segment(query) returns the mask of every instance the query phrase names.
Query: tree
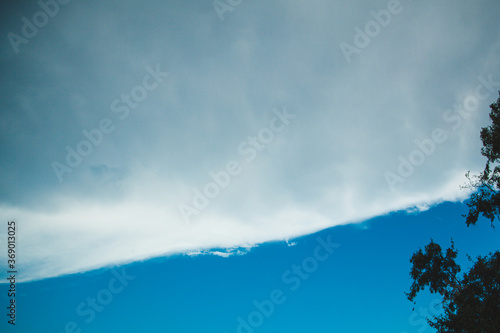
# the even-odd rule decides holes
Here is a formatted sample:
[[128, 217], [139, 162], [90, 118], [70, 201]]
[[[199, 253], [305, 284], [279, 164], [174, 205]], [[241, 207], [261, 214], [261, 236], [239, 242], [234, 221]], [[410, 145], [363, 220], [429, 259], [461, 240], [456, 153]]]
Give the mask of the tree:
[[499, 164], [500, 158], [500, 96], [496, 102], [490, 105], [491, 111], [489, 116], [492, 122], [490, 126], [482, 128], [480, 135], [483, 145], [480, 153], [487, 158], [487, 160], [484, 171], [478, 175], [471, 176], [469, 171], [466, 176], [470, 183], [464, 187], [476, 190], [471, 196], [470, 200], [467, 204], [470, 209], [466, 217], [466, 226], [475, 225], [477, 222], [480, 214], [487, 218], [491, 221], [491, 226], [494, 227], [494, 220], [500, 216], [500, 168]]
[[437, 328], [437, 332], [498, 332], [500, 328], [500, 252], [493, 253], [483, 257], [479, 257], [470, 270], [464, 276], [457, 286], [453, 289], [453, 293], [445, 308], [445, 313], [430, 323], [431, 327]]
[[432, 293], [438, 293], [442, 295], [446, 301], [450, 300], [454, 297], [457, 287], [461, 283], [457, 279], [457, 275], [461, 269], [455, 261], [458, 252], [455, 250], [453, 240], [451, 247], [446, 250], [446, 255], [443, 255], [440, 244], [435, 243], [431, 238], [431, 242], [426, 247], [424, 252], [420, 249], [414, 253], [410, 261], [413, 265], [410, 274], [414, 281], [410, 289], [410, 293], [407, 294], [409, 300], [413, 301], [419, 291], [423, 290], [427, 285]]
[[[469, 271], [459, 276], [461, 269], [455, 260], [458, 254], [454, 246], [453, 239], [450, 248], [443, 252], [440, 245], [436, 243], [431, 239], [430, 243], [413, 254], [410, 260], [412, 267], [410, 274], [413, 282], [406, 297], [413, 302], [418, 293], [428, 287], [430, 292], [440, 294], [443, 298], [442, 302], [444, 313], [437, 317], [427, 318], [429, 325], [436, 329], [438, 333], [452, 332], [469, 333], [476, 332], [481, 333], [500, 332], [500, 251], [476, 259], [468, 258], [473, 264]], [[500, 97], [496, 102], [490, 105], [491, 111], [489, 116], [492, 122], [490, 126], [481, 129], [480, 137], [483, 144], [481, 152], [487, 159], [484, 171], [477, 175], [465, 174], [470, 183], [466, 187], [474, 190], [467, 205], [470, 210], [466, 216], [466, 226], [476, 225], [480, 215], [490, 220], [493, 229], [495, 219], [500, 217]]]
[[414, 253], [410, 261], [413, 265], [410, 275], [414, 281], [407, 296], [410, 301], [414, 300], [418, 293], [426, 287], [429, 287], [431, 293], [440, 294], [443, 298], [444, 314], [427, 321], [429, 325], [434, 328], [440, 333], [451, 332], [460, 332], [497, 333], [500, 328], [500, 252], [491, 253], [487, 256], [477, 258], [471, 269], [461, 279], [457, 275], [461, 269], [455, 261], [458, 252], [454, 249], [454, 244], [443, 253], [440, 246], [431, 240], [424, 251], [420, 249]]

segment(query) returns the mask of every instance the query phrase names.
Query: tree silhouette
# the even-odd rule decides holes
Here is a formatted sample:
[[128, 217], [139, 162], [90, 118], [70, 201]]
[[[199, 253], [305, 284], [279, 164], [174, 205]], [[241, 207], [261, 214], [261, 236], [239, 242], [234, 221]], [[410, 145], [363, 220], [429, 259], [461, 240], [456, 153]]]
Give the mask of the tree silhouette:
[[[461, 269], [455, 260], [458, 253], [455, 249], [453, 239], [450, 248], [443, 252], [440, 245], [436, 243], [431, 239], [430, 243], [413, 254], [410, 260], [412, 267], [410, 274], [413, 282], [406, 297], [413, 302], [418, 293], [428, 287], [430, 292], [434, 294], [440, 294], [443, 298], [442, 304], [444, 311], [442, 315], [427, 319], [430, 326], [436, 329], [438, 333], [458, 332], [463, 333], [495, 333], [500, 332], [500, 251], [476, 259], [468, 258], [473, 264], [469, 271], [458, 277]], [[490, 105], [491, 111], [489, 116], [492, 122], [490, 126], [482, 128], [480, 136], [483, 143], [481, 152], [487, 159], [484, 171], [477, 175], [465, 174], [470, 183], [464, 187], [474, 190], [467, 205], [469, 209], [466, 219], [467, 226], [476, 224], [480, 215], [490, 220], [493, 229], [495, 219], [500, 218], [500, 97], [496, 102]]]
[[469, 212], [466, 216], [466, 226], [475, 225], [477, 222], [480, 214], [491, 221], [491, 226], [494, 227], [494, 220], [500, 216], [500, 168], [499, 164], [500, 156], [500, 96], [496, 102], [490, 105], [491, 111], [489, 116], [492, 122], [490, 126], [482, 128], [480, 135], [483, 145], [480, 153], [487, 158], [487, 160], [484, 171], [478, 175], [471, 175], [469, 171], [466, 176], [470, 183], [464, 187], [474, 189], [476, 192], [472, 194], [470, 200], [467, 204], [469, 208]]

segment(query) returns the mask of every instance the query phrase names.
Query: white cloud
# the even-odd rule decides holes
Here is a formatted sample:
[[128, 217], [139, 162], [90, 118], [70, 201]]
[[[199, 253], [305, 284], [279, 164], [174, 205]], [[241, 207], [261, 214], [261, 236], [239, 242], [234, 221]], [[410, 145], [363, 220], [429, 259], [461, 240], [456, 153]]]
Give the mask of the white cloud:
[[[157, 256], [182, 253], [189, 255], [210, 254], [225, 257], [236, 254], [244, 254], [252, 247], [267, 241], [290, 239], [335, 225], [361, 221], [371, 217], [416, 205], [419, 209], [440, 201], [462, 199], [456, 188], [458, 178], [453, 178], [447, 186], [433, 193], [401, 197], [394, 195], [386, 199], [380, 198], [362, 202], [345, 196], [345, 192], [334, 190], [322, 200], [318, 198], [318, 205], [312, 206], [290, 203], [265, 209], [272, 213], [263, 215], [258, 211], [248, 217], [238, 211], [227, 214], [216, 209], [209, 209], [190, 225], [183, 221], [175, 207], [175, 187], [165, 182], [154, 191], [155, 186], [141, 181], [139, 186], [148, 194], [143, 196], [138, 189], [116, 203], [80, 202], [69, 199], [56, 198], [61, 205], [57, 210], [52, 211], [3, 208], [2, 215], [16, 218], [19, 232], [17, 244], [23, 268], [19, 273], [19, 280], [37, 279], [84, 271], [104, 266], [141, 260]], [[241, 212], [258, 206], [251, 201]], [[247, 189], [242, 193], [248, 194]]]
[[[457, 130], [443, 120], [443, 114], [476, 90], [478, 76], [491, 74], [499, 82], [498, 46], [500, 39], [490, 26], [497, 16], [488, 17], [486, 10], [464, 1], [451, 7], [443, 2], [438, 16], [433, 10], [434, 2], [411, 3], [348, 65], [337, 44], [354, 38], [353, 28], [365, 24], [370, 11], [385, 8], [387, 2], [368, 2], [346, 7], [326, 1], [311, 4], [283, 1], [265, 5], [258, 1], [244, 5], [221, 22], [211, 6], [151, 7], [133, 4], [128, 10], [116, 3], [118, 14], [105, 5], [87, 6], [75, 3], [74, 11], [60, 14], [61, 22], [77, 22], [57, 34], [36, 36], [41, 43], [29, 43], [33, 50], [9, 65], [15, 68], [30, 62], [29, 73], [9, 75], [23, 91], [6, 89], [3, 107], [9, 103], [1, 133], [6, 139], [1, 141], [7, 160], [22, 162], [3, 166], [0, 185], [13, 191], [2, 194], [0, 219], [17, 219], [19, 226], [18, 250], [24, 269], [18, 274], [21, 280], [41, 279], [170, 254], [231, 256], [241, 254], [263, 242], [290, 239], [336, 225], [358, 222], [397, 210], [422, 211], [439, 202], [463, 200], [468, 193], [459, 189], [466, 171], [481, 169], [479, 129], [487, 123], [488, 104], [497, 97], [493, 92]], [[111, 117], [118, 127], [60, 185], [50, 166], [52, 161], [65, 159], [65, 146], [80, 142], [82, 129], [93, 126], [104, 117]], [[239, 161], [243, 171], [188, 224], [183, 220], [178, 208], [180, 203], [191, 203], [194, 187], [201, 188], [211, 180], [209, 173], [223, 170], [231, 159]], [[142, 82], [145, 67], [159, 65], [171, 75], [121, 123], [110, 111], [111, 101]], [[414, 141], [428, 139], [435, 128], [442, 128], [448, 137], [403, 181], [391, 189], [384, 176], [386, 171], [397, 173], [400, 157], [407, 158], [417, 147]], [[267, 126], [274, 115], [271, 109], [284, 107], [297, 117], [248, 163], [238, 151], [238, 145]], [[37, 94], [29, 94], [24, 79]], [[463, 19], [474, 29], [462, 28]], [[473, 7], [475, 15], [462, 16]], [[97, 34], [103, 27], [108, 35]], [[476, 45], [474, 54], [467, 45]]]

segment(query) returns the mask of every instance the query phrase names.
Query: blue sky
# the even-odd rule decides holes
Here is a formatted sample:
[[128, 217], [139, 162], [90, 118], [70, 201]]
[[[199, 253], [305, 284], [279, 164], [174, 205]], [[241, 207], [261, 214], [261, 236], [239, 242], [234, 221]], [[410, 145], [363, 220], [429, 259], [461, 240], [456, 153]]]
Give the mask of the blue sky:
[[[83, 332], [133, 332], [138, 331], [153, 332], [159, 330], [169, 332], [238, 332], [239, 316], [248, 322], [248, 317], [257, 310], [254, 300], [261, 304], [270, 300], [272, 291], [278, 290], [283, 293], [272, 312], [255, 328], [255, 332], [302, 332], [306, 330], [317, 332], [433, 332], [424, 323], [422, 313], [439, 313], [439, 308], [434, 308], [437, 297], [424, 293], [418, 297], [416, 305], [406, 299], [404, 292], [409, 291], [409, 258], [414, 251], [427, 243], [431, 237], [443, 246], [449, 246], [452, 236], [459, 251], [459, 262], [468, 268], [466, 253], [474, 257], [498, 249], [499, 235], [484, 221], [477, 226], [467, 228], [461, 215], [468, 210], [464, 204], [444, 203], [423, 213], [413, 214], [401, 212], [368, 220], [364, 223], [335, 227], [290, 241], [262, 244], [246, 254], [226, 258], [210, 255], [164, 257], [117, 267], [111, 267], [84, 273], [19, 284], [18, 327], [11, 329], [2, 321], [2, 330], [25, 332], [63, 332], [66, 325], [72, 322]], [[319, 261], [316, 269], [309, 263], [318, 245], [318, 238], [334, 243], [333, 252], [323, 261]], [[294, 265], [301, 267], [304, 263], [310, 273], [301, 268], [306, 278], [292, 271]], [[95, 298], [100, 312], [87, 303], [87, 298]], [[108, 301], [106, 289], [120, 290]], [[124, 278], [125, 283], [117, 280], [114, 272]], [[318, 252], [323, 258], [327, 250]], [[104, 303], [98, 303], [99, 296]]]
[[[81, 325], [83, 317], [74, 312], [81, 300], [99, 292], [114, 276], [108, 267], [127, 267], [136, 277], [121, 293], [101, 292], [116, 299], [84, 329], [102, 331], [124, 317], [142, 297], [149, 331], [166, 324], [162, 316], [167, 310], [172, 331], [200, 331], [195, 325], [212, 325], [204, 331], [236, 331], [238, 317], [252, 313], [252, 300], [264, 300], [274, 290], [285, 292], [286, 301], [258, 329], [278, 332], [277, 327], [318, 324], [317, 332], [333, 328], [348, 332], [353, 324], [407, 332], [410, 303], [401, 295], [408, 288], [409, 255], [432, 236], [446, 243], [454, 233], [468, 251], [479, 254], [498, 243], [492, 230], [465, 230], [459, 214], [469, 193], [461, 188], [466, 170], [479, 171], [484, 165], [478, 131], [489, 123], [488, 112], [500, 89], [500, 38], [498, 26], [500, 7], [496, 1], [368, 1], [158, 1], [40, 1], [3, 2], [0, 9], [1, 112], [0, 125], [0, 218], [18, 222], [18, 283], [26, 289], [24, 305], [19, 306], [19, 323], [24, 312], [48, 325], [43, 329], [60, 332], [72, 317]], [[281, 276], [295, 263], [304, 264], [315, 273], [291, 295]], [[341, 246], [324, 261], [319, 262], [318, 238], [330, 236]], [[37, 312], [50, 296], [59, 300]], [[0, 243], [6, 242], [6, 226], [0, 230]], [[0, 261], [0, 268], [5, 275], [7, 261]]]

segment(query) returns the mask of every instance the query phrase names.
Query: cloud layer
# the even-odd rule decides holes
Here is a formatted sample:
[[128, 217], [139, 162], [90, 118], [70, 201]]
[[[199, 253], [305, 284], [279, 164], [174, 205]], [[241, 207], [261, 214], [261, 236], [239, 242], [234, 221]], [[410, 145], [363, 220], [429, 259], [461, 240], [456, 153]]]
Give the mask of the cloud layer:
[[[19, 257], [23, 262], [22, 280], [40, 279], [173, 253], [199, 253], [212, 248], [247, 248], [266, 241], [287, 239], [337, 225], [356, 222], [393, 211], [415, 207], [422, 209], [440, 201], [463, 199], [467, 194], [459, 189], [466, 171], [481, 169], [479, 130], [488, 123], [488, 105], [496, 99], [500, 84], [500, 39], [497, 19], [500, 9], [495, 1], [445, 3], [401, 1], [390, 21], [347, 61], [340, 44], [356, 45], [356, 34], [377, 20], [373, 14], [398, 4], [384, 1], [349, 3], [282, 1], [245, 1], [220, 18], [211, 2], [197, 3], [152, 1], [145, 5], [130, 1], [105, 3], [76, 1], [60, 6], [59, 11], [27, 44], [20, 44], [17, 54], [7, 38], [1, 46], [2, 68], [2, 115], [0, 141], [4, 159], [0, 165], [1, 220], [16, 219], [19, 225], [18, 240]], [[3, 9], [0, 34], [22, 34], [23, 15], [30, 19], [41, 8], [33, 2]], [[179, 207], [183, 204], [197, 211], [187, 222]], [[68, 166], [67, 154], [74, 149], [82, 161]], [[54, 161], [72, 170], [57, 177]], [[285, 111], [294, 116], [284, 120], [277, 116]], [[155, 77], [154, 71], [169, 72], [168, 76]]]

